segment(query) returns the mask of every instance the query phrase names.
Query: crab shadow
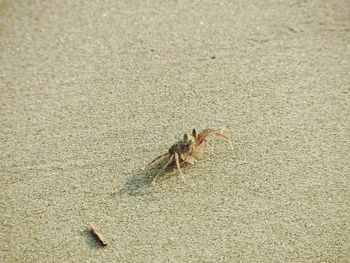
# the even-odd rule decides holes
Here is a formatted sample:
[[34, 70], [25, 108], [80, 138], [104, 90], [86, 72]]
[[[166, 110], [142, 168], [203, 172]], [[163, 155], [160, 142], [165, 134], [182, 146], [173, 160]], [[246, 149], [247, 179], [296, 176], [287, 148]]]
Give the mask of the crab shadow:
[[132, 176], [128, 179], [124, 186], [120, 191], [119, 194], [126, 194], [132, 196], [140, 196], [144, 195], [149, 194], [154, 190], [154, 185], [152, 185], [153, 179], [158, 175], [156, 183], [157, 184], [166, 179], [172, 175], [174, 168], [165, 170], [162, 167], [165, 165], [163, 163], [159, 163], [153, 167], [147, 167], [139, 170]]

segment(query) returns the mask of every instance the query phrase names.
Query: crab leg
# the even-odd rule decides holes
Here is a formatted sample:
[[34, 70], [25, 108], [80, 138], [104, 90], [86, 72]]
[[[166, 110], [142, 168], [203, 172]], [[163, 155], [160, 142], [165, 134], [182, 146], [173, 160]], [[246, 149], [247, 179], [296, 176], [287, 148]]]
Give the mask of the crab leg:
[[176, 165], [178, 170], [179, 170], [182, 180], [185, 181], [184, 176], [180, 168], [179, 157], [178, 153], [175, 152], [174, 154], [175, 158]]
[[222, 133], [222, 131], [214, 131], [216, 132], [212, 132], [218, 137], [220, 137], [227, 141], [230, 145], [231, 150], [233, 151], [233, 146], [231, 141], [229, 137], [230, 136], [226, 136], [228, 135]]
[[156, 175], [152, 180], [151, 184], [154, 185], [155, 185], [156, 180], [157, 180], [160, 175], [174, 160], [174, 155], [171, 155], [171, 156], [169, 160]]
[[230, 143], [231, 150], [233, 150], [232, 142], [231, 141], [228, 136], [221, 131], [220, 130], [206, 129], [205, 129], [197, 135], [196, 141], [198, 145], [202, 144], [203, 142], [206, 143], [206, 137], [210, 135], [212, 133], [216, 135], [216, 136], [221, 138], [225, 140]]
[[207, 139], [204, 139], [204, 147], [203, 145], [204, 152], [208, 154], [208, 153], [211, 154], [212, 154], [212, 151], [209, 151], [207, 145]]
[[164, 154], [163, 154], [159, 156], [154, 159], [148, 164], [146, 165], [149, 166], [161, 158], [169, 154], [170, 153], [166, 153]]

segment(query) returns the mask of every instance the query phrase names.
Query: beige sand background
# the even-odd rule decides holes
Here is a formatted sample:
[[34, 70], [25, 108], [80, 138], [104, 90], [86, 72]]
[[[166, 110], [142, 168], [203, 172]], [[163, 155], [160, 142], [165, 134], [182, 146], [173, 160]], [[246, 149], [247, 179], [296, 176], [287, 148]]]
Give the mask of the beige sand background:
[[[349, 173], [350, 4], [348, 0], [330, 1], [117, 1], [111, 0], [89, 1], [13, 1], [1, 0], [0, 5], [1, 90], [0, 107], [0, 170], [1, 176], [0, 197], [0, 262], [314, 262], [346, 262], [349, 257]], [[149, 173], [144, 170], [145, 165], [193, 127], [200, 129], [208, 127], [223, 129], [232, 136], [234, 152], [222, 141], [211, 138], [210, 144], [213, 154], [203, 156], [197, 165], [185, 169], [186, 184], [174, 173], [162, 178], [154, 188], [147, 185]], [[98, 225], [111, 244], [102, 249], [85, 230], [90, 223]]]

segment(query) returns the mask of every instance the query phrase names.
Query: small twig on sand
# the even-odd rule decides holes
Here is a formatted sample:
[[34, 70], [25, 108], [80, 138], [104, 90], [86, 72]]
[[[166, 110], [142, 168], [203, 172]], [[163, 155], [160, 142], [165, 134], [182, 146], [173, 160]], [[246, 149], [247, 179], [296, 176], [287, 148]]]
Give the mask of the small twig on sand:
[[104, 237], [96, 227], [97, 226], [95, 226], [91, 224], [90, 227], [90, 232], [97, 238], [101, 245], [106, 246], [108, 245], [108, 243], [106, 239]]

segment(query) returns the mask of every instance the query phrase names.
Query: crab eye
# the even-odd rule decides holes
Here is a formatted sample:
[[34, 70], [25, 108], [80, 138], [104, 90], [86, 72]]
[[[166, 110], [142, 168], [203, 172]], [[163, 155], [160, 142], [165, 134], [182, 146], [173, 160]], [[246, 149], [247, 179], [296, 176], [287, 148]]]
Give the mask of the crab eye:
[[186, 134], [184, 134], [183, 138], [184, 142], [188, 142], [188, 135]]
[[194, 138], [195, 137], [197, 136], [197, 132], [195, 128], [192, 130], [192, 134]]

